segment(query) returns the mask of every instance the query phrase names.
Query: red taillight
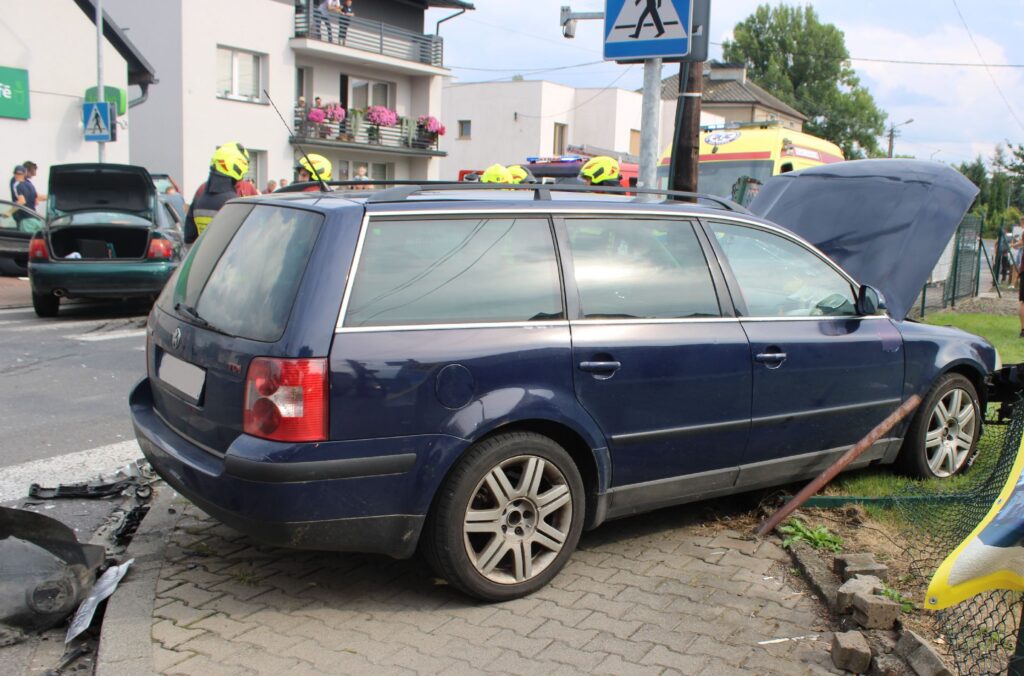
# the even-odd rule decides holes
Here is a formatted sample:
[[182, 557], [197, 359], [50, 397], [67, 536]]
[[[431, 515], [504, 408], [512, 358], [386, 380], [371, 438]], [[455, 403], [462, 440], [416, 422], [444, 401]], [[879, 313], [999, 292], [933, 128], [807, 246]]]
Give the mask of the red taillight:
[[35, 260], [48, 258], [48, 252], [45, 240], [41, 237], [37, 237], [30, 240], [29, 249], [29, 259]]
[[173, 245], [169, 240], [153, 237], [150, 242], [147, 258], [171, 258], [173, 254]]
[[327, 360], [323, 358], [315, 359], [282, 359], [261, 357], [253, 359], [249, 366], [246, 379], [243, 427], [245, 433], [270, 440], [294, 442], [322, 441], [327, 439]]

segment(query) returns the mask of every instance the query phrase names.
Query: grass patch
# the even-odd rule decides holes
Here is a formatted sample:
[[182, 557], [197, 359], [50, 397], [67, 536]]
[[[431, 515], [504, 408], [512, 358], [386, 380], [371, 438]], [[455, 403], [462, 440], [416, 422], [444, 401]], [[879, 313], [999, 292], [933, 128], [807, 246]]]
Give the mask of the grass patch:
[[1024, 340], [1019, 337], [1021, 329], [1019, 319], [1014, 316], [1000, 316], [988, 314], [965, 314], [943, 312], [924, 316], [924, 322], [932, 325], [953, 326], [982, 337], [989, 341], [998, 349], [1004, 364], [1014, 364], [1024, 361]]
[[815, 549], [831, 551], [837, 553], [842, 551], [843, 542], [842, 538], [828, 530], [825, 526], [821, 525], [815, 528], [810, 528], [799, 519], [791, 518], [778, 529], [784, 537], [783, 548], [789, 548], [796, 540], [805, 542]]

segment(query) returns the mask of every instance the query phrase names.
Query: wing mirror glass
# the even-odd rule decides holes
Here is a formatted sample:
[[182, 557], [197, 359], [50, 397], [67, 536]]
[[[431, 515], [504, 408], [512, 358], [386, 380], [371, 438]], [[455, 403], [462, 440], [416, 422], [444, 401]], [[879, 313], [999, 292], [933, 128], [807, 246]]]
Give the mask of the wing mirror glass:
[[871, 286], [865, 285], [861, 285], [858, 293], [856, 309], [859, 315], [866, 316], [879, 314], [885, 307], [884, 302], [879, 292]]

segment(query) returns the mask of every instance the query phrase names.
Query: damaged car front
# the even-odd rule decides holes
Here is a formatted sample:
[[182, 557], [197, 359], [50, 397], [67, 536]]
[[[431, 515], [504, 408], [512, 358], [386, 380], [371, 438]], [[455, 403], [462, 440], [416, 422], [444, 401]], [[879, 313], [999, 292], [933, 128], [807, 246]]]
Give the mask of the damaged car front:
[[778, 224], [808, 240], [861, 283], [876, 290], [901, 338], [904, 355], [904, 398], [918, 393], [924, 400], [916, 415], [905, 425], [904, 442], [897, 461], [903, 470], [915, 476], [945, 478], [960, 472], [970, 464], [980, 436], [985, 409], [990, 397], [986, 380], [1003, 366], [996, 350], [987, 340], [955, 328], [928, 325], [907, 318], [920, 292], [978, 193], [978, 188], [958, 172], [942, 164], [911, 160], [862, 160], [822, 166], [778, 176], [767, 183], [749, 207], [754, 213]]

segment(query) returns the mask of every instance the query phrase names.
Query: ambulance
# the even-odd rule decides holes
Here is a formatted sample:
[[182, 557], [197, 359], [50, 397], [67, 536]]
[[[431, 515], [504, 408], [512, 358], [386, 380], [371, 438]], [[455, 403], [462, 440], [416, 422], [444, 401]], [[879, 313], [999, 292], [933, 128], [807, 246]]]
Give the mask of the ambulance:
[[[841, 150], [836, 144], [809, 134], [784, 128], [777, 122], [731, 124], [724, 127], [702, 128], [700, 140], [698, 186], [699, 192], [727, 198], [744, 205], [748, 204], [766, 180], [774, 175], [845, 160]], [[663, 188], [668, 186], [671, 146], [662, 155], [658, 168], [659, 184]]]

